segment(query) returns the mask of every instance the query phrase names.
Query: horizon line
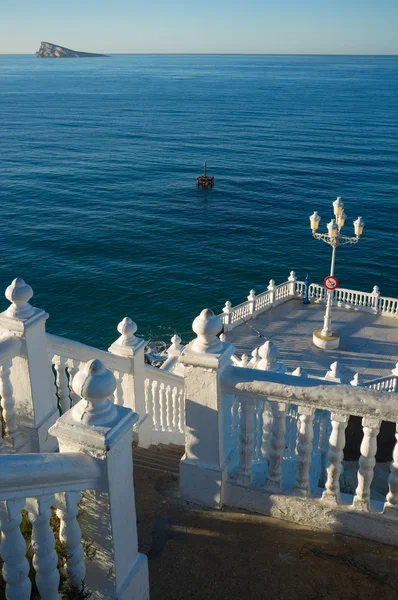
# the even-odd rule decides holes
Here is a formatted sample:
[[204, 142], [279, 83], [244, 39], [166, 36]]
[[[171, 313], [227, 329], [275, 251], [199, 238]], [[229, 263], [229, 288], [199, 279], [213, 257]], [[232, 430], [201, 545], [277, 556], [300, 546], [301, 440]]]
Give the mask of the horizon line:
[[[244, 56], [367, 56], [394, 57], [398, 56], [398, 53], [390, 53], [386, 54], [376, 53], [317, 53], [280, 53], [264, 52], [260, 53], [244, 52], [111, 52], [104, 56], [131, 55], [141, 55], [168, 56], [172, 55], [177, 56]], [[36, 52], [32, 53], [0, 53], [0, 56], [32, 56], [36, 57]]]

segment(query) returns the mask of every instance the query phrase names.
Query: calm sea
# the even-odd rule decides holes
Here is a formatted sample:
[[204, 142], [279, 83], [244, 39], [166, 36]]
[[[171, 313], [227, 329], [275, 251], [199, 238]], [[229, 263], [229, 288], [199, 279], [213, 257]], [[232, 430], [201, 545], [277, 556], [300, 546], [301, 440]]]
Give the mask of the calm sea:
[[[316, 208], [322, 216], [321, 230], [332, 217], [331, 204], [338, 194], [344, 198], [348, 232], [352, 232], [352, 221], [360, 214], [366, 221], [365, 234], [358, 245], [338, 250], [336, 274], [341, 285], [370, 291], [376, 283], [384, 295], [397, 295], [398, 167], [398, 57], [119, 55], [106, 58], [86, 59], [40, 60], [32, 56], [0, 56], [0, 115], [1, 291], [16, 275], [25, 278], [35, 290], [34, 304], [49, 311], [48, 331], [105, 347], [115, 338], [117, 321], [128, 314], [138, 323], [140, 335], [163, 340], [175, 331], [188, 333], [192, 319], [207, 305], [219, 311], [226, 300], [241, 302], [252, 288], [263, 292], [270, 278], [284, 282], [292, 268], [301, 279], [309, 269], [313, 280], [320, 282], [329, 271], [330, 247], [311, 238], [308, 217]], [[205, 159], [216, 186], [208, 191], [195, 188], [195, 177], [201, 173]]]

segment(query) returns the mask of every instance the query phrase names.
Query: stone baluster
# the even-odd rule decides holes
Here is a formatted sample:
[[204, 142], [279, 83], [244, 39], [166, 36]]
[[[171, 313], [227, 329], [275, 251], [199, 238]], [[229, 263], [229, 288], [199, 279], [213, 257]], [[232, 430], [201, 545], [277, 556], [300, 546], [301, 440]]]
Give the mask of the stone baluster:
[[178, 394], [179, 412], [178, 430], [185, 434], [185, 404], [184, 389], [182, 389]]
[[291, 270], [288, 279], [289, 283], [290, 281], [289, 291], [289, 295], [294, 296], [295, 294], [295, 289], [297, 278], [295, 272], [296, 271]]
[[24, 351], [13, 359], [11, 378], [14, 391], [15, 405], [18, 416], [18, 424], [24, 432], [24, 451], [31, 452], [47, 452], [56, 450], [56, 441], [47, 435], [48, 429], [59, 418], [59, 413], [53, 380], [48, 359], [48, 350], [45, 323], [49, 315], [43, 311], [32, 306], [29, 302], [33, 295], [33, 289], [21, 279], [17, 277], [6, 290], [5, 295], [11, 304], [6, 310], [0, 314], [0, 327], [20, 337], [24, 346]]
[[241, 359], [240, 366], [245, 368], [248, 367], [249, 363], [249, 359], [247, 355], [246, 354], [242, 354]]
[[262, 450], [263, 434], [263, 430], [264, 422], [263, 417], [265, 402], [263, 401], [257, 401], [255, 405], [254, 414], [255, 430], [254, 439], [253, 462], [261, 462], [263, 459]]
[[160, 383], [154, 379], [151, 386], [152, 390], [152, 398], [153, 404], [152, 408], [153, 426], [155, 431], [161, 431], [161, 419], [160, 396]]
[[84, 549], [82, 543], [82, 536], [80, 527], [77, 520], [78, 510], [78, 504], [81, 494], [80, 492], [65, 492], [56, 494], [55, 501], [56, 513], [60, 520], [59, 540], [65, 544], [67, 556], [66, 559], [66, 574], [71, 583], [80, 587], [85, 578], [85, 574], [86, 570], [84, 560]]
[[54, 535], [50, 523], [51, 512], [50, 508], [54, 502], [54, 494], [47, 494], [36, 498], [28, 498], [27, 503], [28, 515], [33, 527], [32, 530], [33, 565], [36, 571], [36, 575], [35, 582], [42, 598], [48, 600], [62, 600], [58, 592], [60, 577], [57, 567], [58, 557], [55, 548], [55, 544]]
[[390, 515], [394, 516], [398, 519], [398, 424], [397, 426], [395, 435], [396, 441], [394, 448], [392, 460], [390, 467], [390, 473], [388, 481], [389, 490], [386, 497], [386, 501], [383, 512]]
[[59, 406], [62, 414], [69, 410], [71, 406], [71, 402], [69, 394], [69, 385], [66, 371], [66, 367], [67, 359], [61, 356], [55, 355], [53, 359], [53, 363], [56, 374], [56, 384], [57, 394], [59, 402]]
[[166, 429], [167, 431], [171, 431], [173, 430], [172, 425], [173, 414], [172, 395], [172, 389], [170, 385], [166, 385], [168, 386], [165, 386], [165, 394], [166, 416]]
[[10, 368], [12, 363], [12, 359], [5, 359], [0, 367], [0, 388], [1, 404], [3, 417], [6, 427], [6, 438], [11, 444], [15, 448], [18, 444], [20, 438], [20, 434], [17, 423], [17, 415], [15, 405], [14, 392], [10, 377]]
[[171, 397], [170, 401], [171, 411], [170, 422], [169, 426], [171, 431], [178, 431], [179, 413], [178, 390], [176, 386], [172, 386], [170, 389], [170, 393]]
[[296, 451], [297, 457], [297, 471], [295, 485], [295, 492], [301, 495], [307, 495], [309, 491], [309, 474], [311, 462], [312, 445], [314, 434], [313, 427], [314, 413], [314, 409], [300, 406], [298, 408], [299, 420], [299, 425]]
[[73, 378], [79, 370], [79, 361], [75, 360], [76, 359], [69, 358], [66, 363], [68, 376], [69, 382], [68, 380], [69, 390], [69, 398], [70, 396], [72, 406], [76, 404], [80, 399], [74, 391], [72, 386]]
[[22, 520], [21, 511], [25, 506], [25, 499], [13, 499], [15, 500], [0, 501], [0, 523], [1, 537], [0, 552], [3, 562], [2, 574], [6, 584], [6, 596], [7, 600], [30, 600], [31, 594], [31, 583], [29, 577], [29, 564], [26, 558], [26, 543], [20, 529], [20, 525]]
[[162, 431], [166, 431], [167, 427], [167, 409], [165, 389], [165, 385], [162, 381], [159, 385], [159, 395], [160, 421], [160, 430]]
[[152, 382], [148, 377], [145, 381], [144, 387], [145, 393], [145, 410], [147, 414], [152, 413], [153, 398], [152, 397]]
[[251, 353], [252, 358], [250, 360], [247, 366], [250, 368], [256, 368], [257, 365], [260, 360], [259, 351], [258, 347], [257, 349], [256, 347]]
[[286, 417], [287, 409], [287, 403], [272, 402], [272, 410], [273, 420], [268, 452], [269, 457], [268, 468], [268, 476], [266, 484], [267, 489], [271, 490], [279, 490], [281, 485], [282, 461], [285, 448]]
[[340, 490], [339, 479], [342, 468], [342, 462], [344, 455], [343, 451], [345, 444], [345, 431], [348, 423], [349, 415], [345, 415], [337, 413], [331, 413], [331, 419], [332, 431], [330, 436], [329, 445], [329, 449], [327, 455], [327, 477], [325, 485], [325, 491], [322, 496], [323, 500], [330, 505], [335, 505], [339, 504], [340, 498]]
[[123, 406], [124, 405], [123, 386], [123, 375], [124, 374], [119, 371], [115, 371], [114, 374], [116, 382], [116, 387], [114, 395], [114, 400], [115, 404]]
[[240, 416], [240, 405], [239, 401], [236, 400], [232, 402], [231, 409], [231, 435], [232, 439], [234, 439], [238, 438], [239, 434]]
[[225, 305], [223, 309], [223, 318], [222, 322], [223, 326], [223, 332], [227, 333], [230, 329], [232, 313], [232, 306], [230, 301], [226, 301]]
[[378, 306], [380, 295], [380, 291], [378, 286], [377, 285], [373, 287], [372, 294], [372, 313], [373, 311], [376, 315], [378, 312]]
[[269, 402], [265, 400], [264, 405], [264, 409], [262, 414], [263, 424], [263, 429], [261, 450], [261, 454], [264, 459], [268, 461], [269, 459], [269, 445], [270, 441], [273, 422], [272, 410]]
[[[104, 589], [108, 598], [133, 598], [145, 600], [149, 597], [147, 559], [138, 550], [133, 475], [132, 438], [133, 427], [139, 416], [127, 407], [113, 404], [109, 399], [116, 388], [115, 376], [98, 360], [91, 360], [75, 376], [73, 382], [74, 391], [82, 397], [81, 401], [60, 417], [50, 431], [59, 441], [60, 452], [83, 452], [95, 458], [101, 465], [100, 492], [85, 492], [82, 504], [81, 524], [84, 529], [89, 532], [89, 539], [96, 551], [94, 557], [86, 562], [86, 573], [85, 582], [95, 598], [104, 596]], [[70, 526], [73, 530], [71, 545], [77, 548], [77, 531], [73, 522], [72, 502], [76, 503], [76, 496], [67, 507], [71, 517]], [[76, 549], [76, 576], [79, 568], [79, 551]], [[44, 594], [43, 599], [50, 600], [50, 596]]]
[[292, 373], [293, 376], [308, 378], [308, 374], [306, 370], [301, 367], [297, 367]]
[[270, 293], [270, 300], [271, 306], [274, 304], [275, 300], [275, 282], [272, 278], [269, 282], [269, 284], [267, 287], [267, 289]]
[[364, 417], [362, 420], [363, 432], [364, 434], [360, 448], [361, 455], [359, 459], [358, 482], [353, 503], [353, 509], [363, 511], [369, 511], [370, 505], [370, 488], [374, 473], [374, 469], [376, 462], [375, 456], [377, 451], [377, 436], [380, 430], [380, 420], [372, 417]]
[[251, 289], [249, 294], [247, 298], [249, 303], [249, 311], [250, 315], [254, 316], [256, 311], [255, 310], [256, 293], [254, 289]]
[[239, 456], [238, 479], [244, 485], [250, 485], [252, 473], [252, 461], [254, 446], [254, 401], [247, 399], [243, 399], [240, 403], [240, 422], [239, 445]]

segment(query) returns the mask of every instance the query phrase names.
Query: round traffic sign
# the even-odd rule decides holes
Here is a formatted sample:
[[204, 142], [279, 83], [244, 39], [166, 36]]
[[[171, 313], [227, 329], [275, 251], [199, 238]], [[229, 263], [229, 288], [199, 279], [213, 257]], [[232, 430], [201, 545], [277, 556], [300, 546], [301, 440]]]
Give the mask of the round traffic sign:
[[324, 287], [328, 290], [330, 291], [336, 289], [338, 286], [338, 280], [333, 276], [329, 276], [324, 279]]

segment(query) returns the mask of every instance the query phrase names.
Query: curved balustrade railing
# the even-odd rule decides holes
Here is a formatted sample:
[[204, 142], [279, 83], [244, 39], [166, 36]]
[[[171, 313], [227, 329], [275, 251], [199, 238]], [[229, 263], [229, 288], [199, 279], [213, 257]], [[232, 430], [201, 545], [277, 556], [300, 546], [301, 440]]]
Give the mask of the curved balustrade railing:
[[[305, 291], [305, 282], [293, 279], [275, 286], [272, 280], [267, 290], [258, 295], [250, 294], [247, 301], [232, 307], [228, 302], [219, 316], [222, 320], [225, 332], [229, 331], [244, 322], [257, 316], [266, 310], [295, 297], [304, 297]], [[376, 286], [371, 293], [345, 288], [337, 288], [333, 293], [333, 300], [336, 305], [343, 308], [350, 308], [361, 311], [375, 313], [390, 317], [398, 317], [398, 298], [382, 297]], [[320, 303], [326, 301], [327, 293], [326, 289], [321, 285], [312, 283], [309, 288], [309, 300]]]
[[372, 380], [365, 383], [363, 385], [368, 388], [379, 391], [392, 393], [397, 392], [398, 388], [397, 381], [398, 383], [398, 376], [391, 375], [393, 376], [388, 376]]

